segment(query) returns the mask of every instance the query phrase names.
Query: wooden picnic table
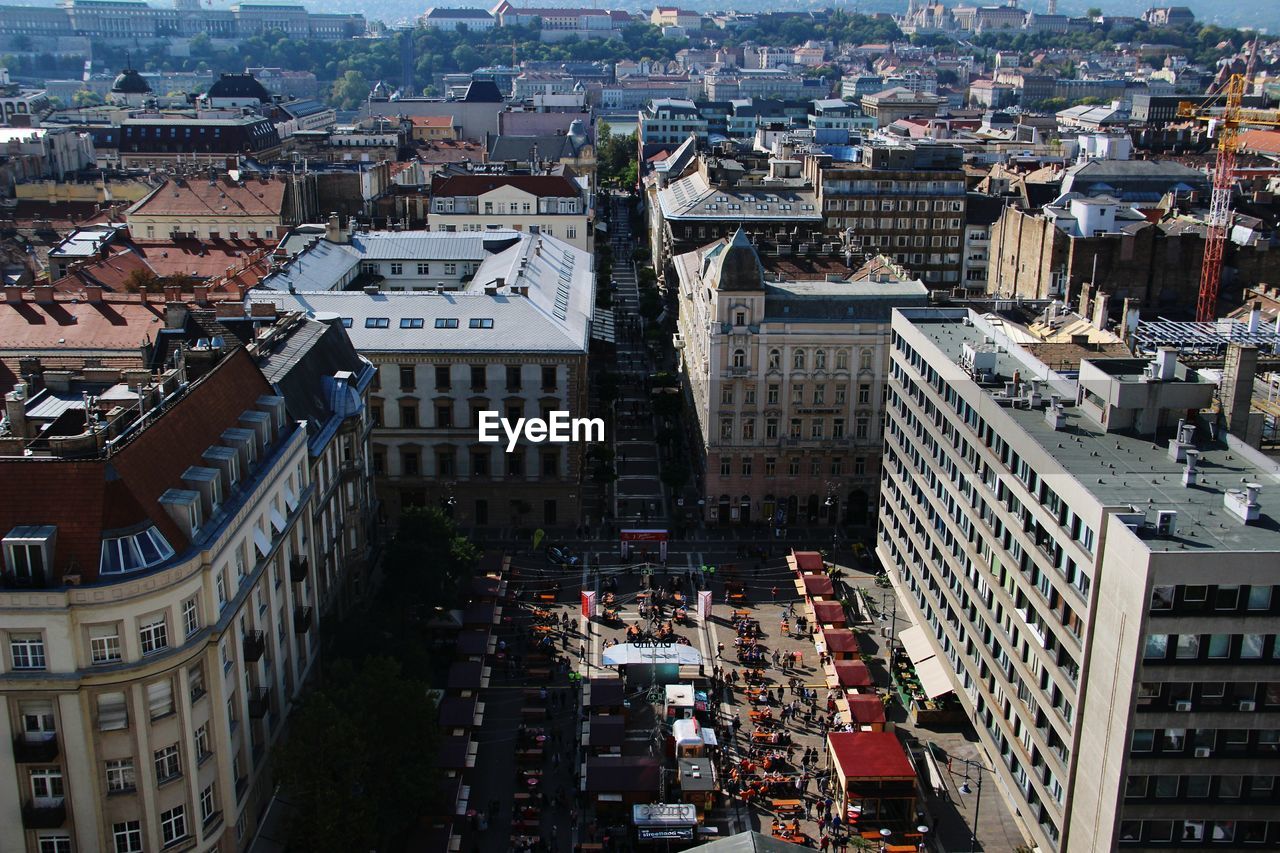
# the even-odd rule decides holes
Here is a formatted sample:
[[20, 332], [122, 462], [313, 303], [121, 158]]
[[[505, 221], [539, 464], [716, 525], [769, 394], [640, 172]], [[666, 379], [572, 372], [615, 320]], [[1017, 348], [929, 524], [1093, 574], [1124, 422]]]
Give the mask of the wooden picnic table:
[[803, 809], [803, 801], [794, 799], [771, 799], [770, 802], [772, 809], [779, 814], [799, 814]]

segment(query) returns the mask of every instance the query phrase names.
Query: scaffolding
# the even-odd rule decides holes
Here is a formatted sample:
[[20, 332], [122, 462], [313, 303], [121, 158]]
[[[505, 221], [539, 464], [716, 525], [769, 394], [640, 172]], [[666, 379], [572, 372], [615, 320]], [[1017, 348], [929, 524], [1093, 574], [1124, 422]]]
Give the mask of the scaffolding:
[[1221, 320], [1208, 322], [1174, 321], [1161, 318], [1154, 321], [1141, 321], [1133, 335], [1133, 349], [1139, 353], [1151, 354], [1161, 347], [1173, 347], [1186, 354], [1223, 354], [1230, 343], [1257, 347], [1261, 353], [1280, 353], [1280, 333], [1275, 326], [1246, 321]]

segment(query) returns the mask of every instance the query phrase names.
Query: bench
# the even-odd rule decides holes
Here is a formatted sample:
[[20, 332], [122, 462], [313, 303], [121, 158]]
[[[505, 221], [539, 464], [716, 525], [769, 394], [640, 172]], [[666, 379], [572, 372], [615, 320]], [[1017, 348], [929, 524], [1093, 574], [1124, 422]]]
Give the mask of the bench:
[[729, 601], [733, 603], [744, 603], [746, 597], [745, 593], [739, 592], [734, 592], [729, 594]]
[[548, 668], [534, 667], [526, 670], [527, 675], [532, 678], [538, 680], [548, 680], [550, 677], [550, 671]]
[[774, 799], [770, 801], [774, 811], [780, 815], [798, 815], [803, 809], [803, 802], [799, 800], [785, 799]]
[[522, 718], [526, 720], [542, 720], [547, 718], [547, 712], [545, 708], [539, 707], [526, 706], [521, 709]]
[[558, 599], [555, 593], [547, 592], [542, 592], [535, 595], [535, 600], [542, 602], [554, 602]]

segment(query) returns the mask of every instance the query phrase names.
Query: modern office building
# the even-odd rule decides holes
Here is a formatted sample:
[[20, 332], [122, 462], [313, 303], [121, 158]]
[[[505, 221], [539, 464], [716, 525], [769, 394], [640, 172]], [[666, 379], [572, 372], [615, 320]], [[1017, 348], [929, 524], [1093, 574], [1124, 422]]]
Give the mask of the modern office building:
[[1214, 426], [1214, 384], [1163, 349], [1154, 360], [1086, 358], [1070, 373], [1055, 373], [978, 314], [964, 309], [901, 309], [893, 317], [877, 552], [912, 619], [923, 628], [972, 722], [990, 771], [1023, 825], [1028, 842], [1042, 850], [1087, 851], [1205, 846], [1273, 850], [1280, 842], [1275, 781], [1280, 772], [1280, 620], [1277, 464]]
[[877, 482], [888, 321], [892, 305], [927, 305], [928, 289], [878, 259], [864, 271], [828, 275], [820, 271], [806, 279], [793, 274], [766, 273], [744, 229], [674, 260], [680, 305], [678, 349], [697, 434], [690, 443], [700, 455], [706, 520], [718, 524], [859, 524], [867, 522]]

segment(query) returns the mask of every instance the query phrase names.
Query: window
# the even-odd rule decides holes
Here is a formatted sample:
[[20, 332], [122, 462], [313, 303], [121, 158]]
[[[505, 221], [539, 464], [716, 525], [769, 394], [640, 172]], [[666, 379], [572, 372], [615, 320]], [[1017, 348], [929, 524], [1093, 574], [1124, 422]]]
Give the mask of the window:
[[865, 416], [861, 416], [856, 419], [855, 426], [855, 438], [860, 439], [864, 439], [868, 438], [869, 432], [869, 419]]
[[1150, 610], [1159, 611], [1172, 609], [1174, 600], [1174, 587], [1170, 586], [1155, 586], [1152, 591]]
[[719, 464], [720, 476], [723, 477], [728, 477], [732, 475], [732, 460], [728, 457], [722, 457]]
[[439, 428], [450, 428], [453, 426], [452, 421], [452, 403], [442, 403], [436, 405], [436, 426]]
[[780, 386], [775, 384], [770, 384], [767, 389], [766, 401], [768, 405], [777, 405], [779, 401], [779, 394]]
[[721, 405], [732, 405], [734, 401], [734, 389], [731, 387], [724, 387], [721, 389], [720, 400]]
[[506, 368], [506, 390], [510, 392], [519, 391], [522, 385], [522, 373], [520, 365], [508, 365]]
[[103, 665], [118, 662], [122, 659], [121, 644], [117, 625], [92, 627], [89, 629], [90, 639], [91, 661], [92, 665]]
[[367, 317], [365, 321], [365, 328], [372, 329], [385, 329], [389, 328], [389, 318], [383, 317]]
[[11, 660], [14, 670], [42, 670], [46, 668], [46, 659], [42, 635], [13, 634], [10, 638]]
[[424, 329], [424, 318], [406, 318], [401, 318], [399, 322], [399, 327], [402, 329]]
[[160, 651], [168, 647], [167, 632], [167, 622], [165, 616], [162, 614], [158, 616], [148, 617], [149, 621], [143, 622], [139, 629], [140, 644], [144, 655]]
[[1195, 659], [1199, 657], [1200, 643], [1200, 639], [1199, 635], [1177, 635], [1176, 657], [1180, 659]]
[[179, 805], [161, 814], [162, 841], [166, 846], [186, 837], [187, 831], [184, 805]]
[[416, 428], [418, 425], [418, 410], [417, 403], [407, 403], [401, 405], [401, 428]]
[[843, 439], [845, 436], [845, 420], [842, 418], [834, 418], [832, 422], [832, 439]]
[[486, 390], [487, 386], [486, 367], [482, 365], [471, 365], [470, 370], [471, 391], [482, 391]]
[[182, 603], [182, 615], [185, 635], [188, 639], [199, 630], [200, 626], [197, 597], [193, 596]]
[[416, 264], [416, 271], [418, 276], [425, 276], [430, 274], [430, 264], [421, 262]]
[[1272, 587], [1268, 586], [1258, 586], [1257, 585], [1249, 587], [1248, 602], [1248, 609], [1253, 610], [1265, 610], [1270, 609], [1272, 596]]
[[742, 436], [744, 440], [754, 440], [755, 428], [755, 419], [750, 417], [743, 419], [742, 430]]
[[754, 386], [747, 386], [744, 390], [744, 405], [752, 406], [756, 404], [756, 391]]
[[732, 418], [721, 418], [720, 423], [720, 440], [725, 442], [732, 441], [733, 435], [733, 429], [734, 423]]
[[1151, 660], [1161, 660], [1165, 659], [1167, 655], [1169, 636], [1165, 634], [1149, 634], [1147, 637], [1144, 652], [1144, 659]]
[[113, 824], [113, 833], [114, 853], [142, 853], [143, 849], [142, 842], [142, 835], [139, 821], [134, 820]]
[[740, 327], [746, 325], [746, 313], [743, 311], [735, 311], [735, 320], [734, 325]]
[[816, 370], [826, 370], [826, 350], [815, 350], [814, 366]]
[[806, 365], [806, 352], [802, 349], [798, 349], [793, 354], [793, 369], [798, 370], [804, 370]]
[[1201, 585], [1192, 585], [1183, 587], [1183, 602], [1194, 603], [1206, 602], [1207, 598], [1208, 587]]
[[779, 420], [776, 418], [767, 418], [765, 434], [766, 439], [774, 439], [778, 438], [779, 428]]
[[1224, 610], [1233, 610], [1238, 607], [1240, 594], [1240, 586], [1219, 586], [1216, 590], [1214, 604], [1215, 609]]
[[42, 582], [44, 579], [47, 551], [56, 529], [51, 526], [23, 526], [14, 528], [4, 540], [8, 569], [18, 581]]
[[836, 353], [835, 365], [837, 370], [847, 370], [849, 365], [849, 355], [847, 350], [838, 350]]
[[133, 791], [136, 787], [135, 767], [132, 758], [125, 758], [105, 761], [107, 789], [109, 793], [117, 793]]
[[213, 785], [209, 785], [200, 793], [200, 814], [202, 823], [207, 823], [213, 818], [216, 813], [216, 803]]
[[543, 366], [541, 370], [541, 375], [542, 389], [545, 391], [555, 390], [558, 386], [557, 377], [557, 370], [555, 366]]
[[37, 768], [30, 771], [31, 788], [33, 799], [39, 802], [61, 801], [64, 796], [63, 778], [61, 768], [57, 767], [49, 767], [47, 768]]
[[819, 384], [814, 386], [813, 393], [813, 406], [820, 406], [825, 405], [825, 385]]
[[39, 839], [39, 853], [72, 853], [72, 844], [70, 835], [49, 835], [43, 836]]
[[456, 318], [436, 318], [434, 322], [434, 328], [439, 329], [457, 329], [459, 326], [459, 320]]
[[554, 478], [558, 475], [559, 465], [559, 452], [545, 452], [541, 454], [541, 475], [545, 478]]
[[870, 398], [871, 388], [870, 384], [859, 384], [857, 398], [857, 403], [861, 405], [866, 405], [870, 404]]
[[732, 357], [732, 366], [735, 368], [744, 368], [746, 365], [746, 354], [744, 349], [734, 349]]
[[789, 426], [789, 437], [793, 439], [797, 439], [801, 438], [802, 430], [802, 422], [800, 418], [791, 418]]
[[791, 457], [788, 461], [788, 475], [794, 477], [800, 475], [801, 463], [801, 459], [798, 457]]
[[741, 461], [741, 475], [744, 477], [752, 477], [752, 457], [743, 457]]
[[781, 357], [780, 349], [770, 349], [768, 357], [768, 368], [772, 370], [780, 369]]
[[1230, 653], [1230, 635], [1224, 634], [1213, 634], [1209, 636], [1207, 655], [1210, 659], [1222, 659], [1228, 657]]
[[390, 275], [398, 276], [403, 274], [403, 264], [399, 262], [394, 262], [390, 264]]
[[149, 684], [146, 688], [150, 718], [154, 720], [171, 714], [174, 710], [172, 683], [168, 678]]
[[824, 431], [824, 420], [820, 418], [814, 418], [811, 422], [811, 439], [822, 439]]
[[177, 743], [154, 751], [154, 762], [157, 782], [163, 782], [177, 777], [181, 774], [179, 749]]
[[765, 457], [765, 477], [772, 477], [776, 476], [776, 457]]
[[1242, 636], [1242, 642], [1240, 656], [1243, 659], [1257, 659], [1262, 657], [1265, 636], [1260, 634], [1246, 634]]
[[469, 329], [492, 329], [494, 326], [494, 322], [492, 318], [471, 318], [469, 321]]

